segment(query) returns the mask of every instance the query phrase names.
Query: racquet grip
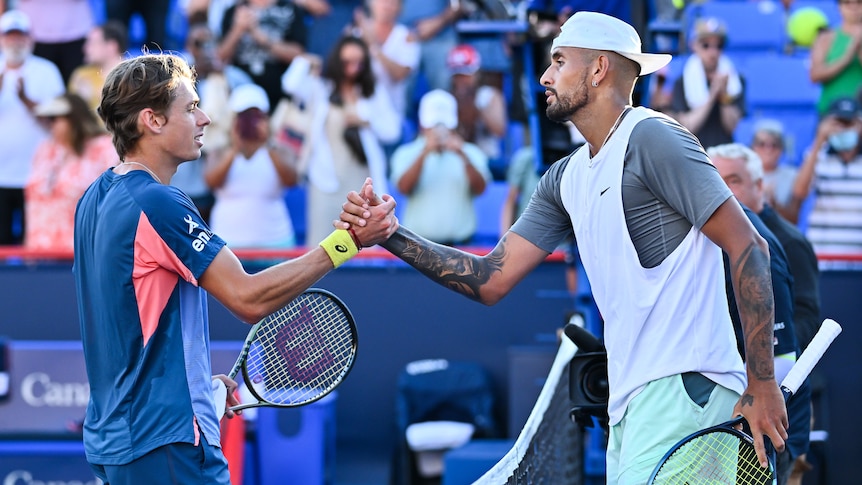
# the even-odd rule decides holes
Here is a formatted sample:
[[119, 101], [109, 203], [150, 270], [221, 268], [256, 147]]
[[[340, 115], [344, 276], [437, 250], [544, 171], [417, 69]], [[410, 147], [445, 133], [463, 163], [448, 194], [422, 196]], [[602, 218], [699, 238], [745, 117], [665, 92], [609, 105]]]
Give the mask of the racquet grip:
[[793, 394], [798, 390], [802, 383], [822, 357], [834, 339], [841, 333], [842, 329], [838, 323], [831, 319], [825, 319], [817, 333], [800, 357], [782, 381], [781, 387]]

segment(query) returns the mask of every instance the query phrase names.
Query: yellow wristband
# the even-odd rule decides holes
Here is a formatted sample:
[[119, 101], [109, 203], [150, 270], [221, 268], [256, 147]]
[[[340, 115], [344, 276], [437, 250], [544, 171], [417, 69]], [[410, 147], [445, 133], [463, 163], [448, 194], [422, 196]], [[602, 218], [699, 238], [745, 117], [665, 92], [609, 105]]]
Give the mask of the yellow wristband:
[[357, 247], [348, 231], [341, 229], [336, 229], [318, 245], [323, 248], [331, 260], [335, 269], [350, 259], [359, 252], [359, 248]]

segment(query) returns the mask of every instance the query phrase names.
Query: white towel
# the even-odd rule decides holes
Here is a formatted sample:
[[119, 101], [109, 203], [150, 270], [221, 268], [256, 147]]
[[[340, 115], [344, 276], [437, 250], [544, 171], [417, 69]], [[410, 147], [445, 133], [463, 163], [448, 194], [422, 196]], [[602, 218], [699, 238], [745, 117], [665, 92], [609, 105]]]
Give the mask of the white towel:
[[227, 390], [224, 382], [220, 379], [213, 379], [212, 382], [213, 392], [216, 411], [216, 415], [219, 420], [224, 416], [226, 409]]
[[[709, 98], [709, 87], [707, 83], [706, 73], [701, 59], [695, 55], [691, 55], [685, 63], [683, 70], [683, 82], [686, 101], [690, 109], [693, 109], [701, 106], [707, 102]], [[718, 74], [728, 74], [727, 90], [727, 94], [734, 98], [742, 92], [742, 86], [740, 78], [735, 67], [730, 59], [723, 54], [719, 59], [717, 69]]]

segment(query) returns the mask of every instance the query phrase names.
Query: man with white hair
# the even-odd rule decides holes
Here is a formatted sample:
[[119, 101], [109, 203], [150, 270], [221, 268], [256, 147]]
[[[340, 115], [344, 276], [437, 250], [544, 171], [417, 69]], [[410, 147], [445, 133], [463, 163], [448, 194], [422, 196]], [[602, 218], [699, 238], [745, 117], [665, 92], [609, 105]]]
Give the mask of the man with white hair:
[[766, 195], [764, 187], [764, 170], [760, 159], [756, 152], [738, 143], [732, 143], [709, 148], [707, 152], [720, 174], [740, 203], [754, 211], [767, 227], [777, 238], [786, 253], [790, 271], [794, 280], [793, 296], [794, 302], [794, 321], [800, 350], [804, 350], [817, 331], [822, 320], [820, 313], [819, 282], [819, 271], [817, 258], [812, 245], [797, 227], [780, 216], [766, 201]]
[[[678, 440], [699, 429], [743, 414], [751, 426], [760, 463], [766, 466], [765, 435], [782, 451], [788, 427], [783, 397], [775, 380], [772, 343], [774, 319], [768, 248], [712, 166], [697, 139], [675, 121], [647, 108], [631, 106], [636, 78], [656, 71], [668, 63], [671, 56], [643, 53], [635, 28], [609, 15], [581, 11], [568, 18], [551, 48], [551, 64], [541, 77], [547, 104], [546, 115], [555, 122], [572, 121], [587, 143], [547, 169], [524, 212], [489, 255], [477, 255], [435, 244], [402, 226], [388, 239], [363, 241], [363, 245], [379, 244], [436, 282], [484, 304], [495, 304], [573, 233], [603, 322], [608, 361], [610, 431], [607, 454], [607, 484], [645, 483], [661, 457]], [[337, 227], [362, 226], [385, 216], [370, 182], [359, 193], [350, 193]], [[722, 251], [727, 252], [744, 335], [747, 367], [740, 358], [728, 310]]]
[[[751, 222], [769, 244], [775, 307], [774, 347], [776, 379], [782, 380], [795, 361], [797, 356], [814, 335], [820, 322], [819, 315], [812, 316], [808, 309], [813, 306], [819, 309], [819, 297], [810, 293], [810, 288], [817, 289], [817, 261], [811, 246], [794, 226], [777, 215], [764, 201], [762, 161], [754, 151], [738, 143], [711, 146], [706, 152], [728, 186], [742, 205]], [[779, 485], [787, 484], [795, 461], [808, 451], [811, 413], [810, 386], [807, 379], [787, 403], [790, 428], [785, 450], [778, 454], [776, 468]], [[738, 338], [740, 329], [732, 292], [727, 292], [731, 304], [731, 315]]]
[[39, 124], [33, 111], [36, 105], [62, 95], [66, 90], [59, 70], [53, 63], [43, 58], [32, 55], [34, 43], [30, 33], [32, 24], [26, 14], [17, 10], [9, 10], [0, 17], [0, 106], [0, 145], [3, 149], [3, 161], [0, 165], [0, 245], [21, 244], [24, 232], [24, 187], [29, 177], [32, 158], [38, 145], [47, 135], [47, 131]]

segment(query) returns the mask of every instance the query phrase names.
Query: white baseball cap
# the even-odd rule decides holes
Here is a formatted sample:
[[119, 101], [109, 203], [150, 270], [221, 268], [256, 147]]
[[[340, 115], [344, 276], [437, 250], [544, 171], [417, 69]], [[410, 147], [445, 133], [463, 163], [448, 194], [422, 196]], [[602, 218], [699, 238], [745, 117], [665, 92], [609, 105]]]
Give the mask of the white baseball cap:
[[9, 10], [0, 17], [0, 33], [5, 34], [12, 31], [17, 31], [25, 33], [30, 33], [31, 23], [29, 17], [23, 12], [19, 10]]
[[254, 83], [248, 83], [235, 87], [232, 91], [229, 98], [228, 105], [232, 112], [236, 113], [240, 113], [249, 109], [256, 108], [264, 112], [268, 112], [270, 108], [268, 97], [264, 89], [260, 86]]
[[560, 34], [553, 40], [552, 51], [560, 47], [571, 47], [595, 50], [612, 51], [634, 61], [640, 65], [640, 76], [655, 72], [669, 63], [672, 56], [668, 54], [651, 54], [642, 52], [642, 44], [638, 34], [632, 26], [623, 21], [611, 16], [595, 12], [579, 11], [574, 14], [562, 25]]
[[420, 126], [423, 128], [431, 128], [440, 124], [451, 130], [456, 128], [458, 124], [457, 113], [457, 102], [453, 95], [446, 91], [439, 89], [435, 89], [423, 95], [420, 101], [418, 115]]

